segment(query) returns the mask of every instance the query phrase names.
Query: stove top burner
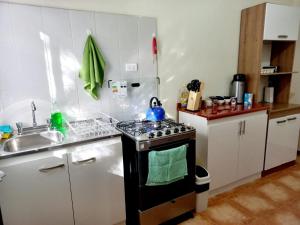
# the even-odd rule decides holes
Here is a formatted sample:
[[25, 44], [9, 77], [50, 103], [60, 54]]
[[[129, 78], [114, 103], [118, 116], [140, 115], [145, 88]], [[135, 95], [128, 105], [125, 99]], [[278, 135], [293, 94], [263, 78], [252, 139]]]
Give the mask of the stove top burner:
[[117, 128], [121, 131], [127, 134], [136, 139], [142, 140], [149, 139], [158, 138], [164, 136], [168, 136], [173, 134], [177, 134], [181, 132], [184, 132], [188, 130], [191, 130], [192, 128], [180, 123], [177, 123], [173, 120], [169, 119], [165, 119], [165, 120], [158, 122], [154, 122], [146, 120], [138, 121], [140, 120], [126, 121], [120, 122], [117, 124]]
[[162, 130], [167, 128], [171, 128], [182, 125], [183, 124], [174, 123], [176, 122], [170, 119], [165, 119], [167, 120], [156, 122], [154, 122], [146, 120], [138, 121], [139, 120], [127, 121], [120, 122], [117, 124], [117, 128], [132, 135], [133, 136], [138, 136], [149, 132]]

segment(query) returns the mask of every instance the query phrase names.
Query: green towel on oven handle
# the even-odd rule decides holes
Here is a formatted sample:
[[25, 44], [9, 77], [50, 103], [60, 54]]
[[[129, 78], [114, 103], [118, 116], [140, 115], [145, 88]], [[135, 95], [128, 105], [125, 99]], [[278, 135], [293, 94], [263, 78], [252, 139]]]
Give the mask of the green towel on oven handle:
[[187, 145], [181, 145], [183, 146], [162, 151], [153, 151], [149, 152], [148, 157], [148, 176], [146, 186], [153, 186], [166, 185], [177, 181], [183, 179], [188, 174], [187, 167], [187, 161], [186, 157], [187, 153]]
[[105, 60], [104, 59], [93, 38], [91, 35], [89, 35], [85, 44], [83, 56], [82, 63], [80, 71], [79, 76], [84, 83], [84, 88], [94, 99], [98, 99], [98, 87], [102, 87], [104, 79]]

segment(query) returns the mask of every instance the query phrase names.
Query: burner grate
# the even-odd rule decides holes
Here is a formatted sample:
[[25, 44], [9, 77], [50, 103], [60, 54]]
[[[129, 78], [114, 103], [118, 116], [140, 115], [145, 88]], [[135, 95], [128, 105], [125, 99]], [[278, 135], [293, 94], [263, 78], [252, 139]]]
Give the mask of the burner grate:
[[117, 124], [117, 128], [122, 131], [135, 137], [148, 133], [161, 130], [168, 128], [168, 129], [179, 126], [184, 125], [180, 123], [176, 123], [174, 120], [170, 119], [166, 119], [158, 122], [154, 122], [146, 120], [140, 120], [124, 121], [120, 122]]

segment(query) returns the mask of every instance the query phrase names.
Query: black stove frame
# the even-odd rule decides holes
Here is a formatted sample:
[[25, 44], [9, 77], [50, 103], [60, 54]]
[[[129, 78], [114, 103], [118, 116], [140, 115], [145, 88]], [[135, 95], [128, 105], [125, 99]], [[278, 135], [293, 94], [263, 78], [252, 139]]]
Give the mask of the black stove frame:
[[[125, 189], [126, 211], [126, 225], [142, 225], [139, 218], [141, 213], [151, 208], [175, 199], [186, 194], [194, 192], [195, 174], [195, 132], [190, 132], [190, 135], [178, 135], [178, 139], [169, 142], [165, 140], [159, 145], [150, 146], [149, 149], [142, 151], [138, 151], [136, 147], [139, 143], [127, 135], [122, 136], [123, 149], [124, 169]], [[153, 150], [160, 151], [169, 149], [181, 146], [182, 145], [187, 145], [187, 157], [188, 175], [183, 179], [168, 185], [158, 186], [145, 186], [148, 174], [148, 153]]]
[[169, 129], [175, 127], [181, 126], [184, 124], [176, 123], [174, 120], [170, 119], [164, 119], [166, 120], [155, 122], [154, 122], [146, 120], [137, 121], [139, 120], [127, 121], [123, 121], [118, 123], [117, 125], [117, 129], [133, 137], [137, 137], [138, 136], [149, 132], [163, 130], [164, 128], [168, 128]]

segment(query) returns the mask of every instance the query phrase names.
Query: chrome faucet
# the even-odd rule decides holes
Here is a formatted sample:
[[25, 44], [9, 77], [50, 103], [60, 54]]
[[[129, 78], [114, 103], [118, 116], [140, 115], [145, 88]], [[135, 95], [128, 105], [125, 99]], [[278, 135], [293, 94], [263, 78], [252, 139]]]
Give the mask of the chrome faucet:
[[17, 133], [18, 135], [22, 135], [23, 131], [23, 124], [21, 122], [17, 122], [16, 125], [17, 129]]
[[37, 125], [36, 118], [35, 114], [36, 108], [34, 101], [31, 102], [32, 117], [33, 123], [33, 127], [36, 127]]

